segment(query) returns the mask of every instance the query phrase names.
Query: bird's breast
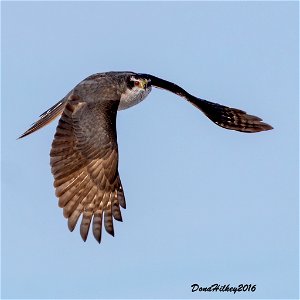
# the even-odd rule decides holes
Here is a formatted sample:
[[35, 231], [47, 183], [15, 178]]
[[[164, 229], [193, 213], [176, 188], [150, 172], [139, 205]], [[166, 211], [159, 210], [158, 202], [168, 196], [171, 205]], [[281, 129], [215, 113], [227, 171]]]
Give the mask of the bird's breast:
[[131, 107], [139, 103], [145, 99], [150, 92], [151, 91], [151, 87], [148, 87], [146, 90], [133, 87], [135, 88], [129, 89], [127, 89], [126, 92], [121, 95], [120, 102], [118, 108], [118, 110], [123, 110]]

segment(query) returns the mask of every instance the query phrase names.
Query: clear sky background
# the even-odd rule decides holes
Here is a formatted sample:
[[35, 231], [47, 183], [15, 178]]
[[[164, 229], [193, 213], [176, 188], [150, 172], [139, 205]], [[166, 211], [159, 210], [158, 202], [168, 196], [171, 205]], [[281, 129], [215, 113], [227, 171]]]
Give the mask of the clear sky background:
[[[298, 35], [298, 3], [294, 2], [74, 2], [30, 3], [2, 3], [2, 298], [252, 298], [298, 298], [298, 169]], [[49, 162], [49, 153], [57, 121], [26, 139], [16, 140], [40, 114], [59, 100], [81, 80], [90, 74], [111, 70], [129, 70], [148, 73], [173, 81], [199, 97], [242, 109], [261, 117], [276, 128], [272, 131], [255, 134], [244, 134], [219, 128], [194, 107], [175, 95], [161, 90], [154, 90], [144, 102], [118, 114], [118, 138], [120, 157], [120, 172], [126, 195], [127, 209], [122, 211], [124, 223], [115, 222], [115, 238], [104, 233], [101, 246], [90, 235], [86, 243], [81, 240], [78, 229], [70, 233], [55, 196]], [[192, 293], [190, 287], [194, 282], [204, 287], [214, 284], [256, 284], [256, 291], [236, 294], [226, 293]]]

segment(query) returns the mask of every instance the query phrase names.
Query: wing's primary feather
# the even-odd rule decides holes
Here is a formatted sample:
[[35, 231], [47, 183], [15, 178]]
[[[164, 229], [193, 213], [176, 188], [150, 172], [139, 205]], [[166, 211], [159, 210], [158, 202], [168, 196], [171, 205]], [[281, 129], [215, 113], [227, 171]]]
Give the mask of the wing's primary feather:
[[261, 118], [248, 114], [244, 111], [234, 108], [232, 108], [205, 100], [194, 96], [185, 91], [184, 89], [177, 85], [173, 83], [151, 75], [144, 74], [142, 75], [151, 80], [151, 84], [156, 87], [164, 89], [183, 97], [192, 104], [199, 109], [212, 121], [219, 126], [227, 129], [250, 133], [264, 131], [273, 129], [273, 127], [268, 124], [264, 123]]

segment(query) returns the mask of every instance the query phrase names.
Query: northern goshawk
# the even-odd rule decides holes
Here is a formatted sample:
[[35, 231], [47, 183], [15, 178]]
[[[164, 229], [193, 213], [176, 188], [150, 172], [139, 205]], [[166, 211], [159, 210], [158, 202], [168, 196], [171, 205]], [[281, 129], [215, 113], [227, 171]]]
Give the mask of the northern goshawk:
[[227, 129], [250, 133], [264, 131], [272, 129], [270, 125], [263, 123], [261, 119], [238, 109], [228, 107], [198, 98], [190, 94], [176, 84], [148, 74], [142, 74], [131, 72], [106, 72], [89, 76], [77, 85], [61, 100], [41, 115], [39, 120], [32, 125], [20, 138], [24, 137], [46, 125], [60, 115], [50, 154], [51, 171], [54, 177], [55, 194], [59, 199], [58, 205], [63, 208], [63, 214], [68, 220], [68, 228], [73, 231], [80, 216], [82, 215], [80, 230], [81, 238], [86, 241], [91, 222], [94, 237], [100, 244], [102, 228], [102, 222], [104, 218], [104, 227], [109, 234], [114, 235], [113, 219], [122, 221], [120, 207], [126, 208], [124, 193], [118, 171], [118, 151], [116, 125], [117, 110], [126, 109], [141, 102], [150, 92], [152, 86], [170, 91], [182, 97], [199, 109], [212, 121], [219, 126]]

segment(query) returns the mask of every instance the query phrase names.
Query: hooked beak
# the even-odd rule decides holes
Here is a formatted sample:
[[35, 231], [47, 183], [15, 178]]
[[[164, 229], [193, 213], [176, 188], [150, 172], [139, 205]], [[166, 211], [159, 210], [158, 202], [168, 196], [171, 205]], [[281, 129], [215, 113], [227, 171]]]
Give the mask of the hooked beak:
[[140, 82], [140, 87], [146, 90], [150, 85], [151, 87], [151, 80], [149, 79], [141, 79]]

